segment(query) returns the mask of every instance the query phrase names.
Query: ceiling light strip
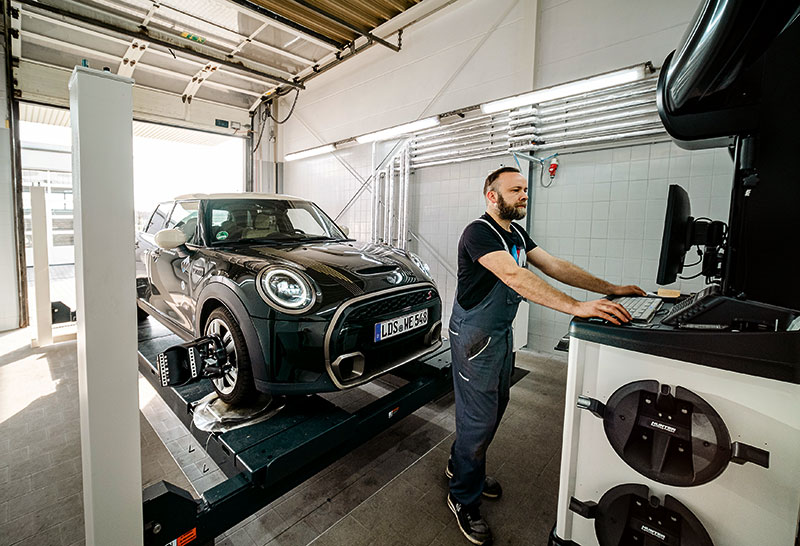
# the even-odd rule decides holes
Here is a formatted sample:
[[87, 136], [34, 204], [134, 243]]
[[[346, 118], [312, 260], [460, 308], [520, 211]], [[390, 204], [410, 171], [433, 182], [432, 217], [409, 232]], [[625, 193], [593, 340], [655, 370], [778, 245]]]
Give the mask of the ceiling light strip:
[[645, 78], [647, 69], [644, 64], [606, 73], [550, 87], [537, 90], [527, 93], [489, 102], [481, 105], [481, 110], [485, 113], [493, 113], [529, 105], [537, 104], [562, 98], [568, 96], [591, 92], [610, 87], [631, 83]]

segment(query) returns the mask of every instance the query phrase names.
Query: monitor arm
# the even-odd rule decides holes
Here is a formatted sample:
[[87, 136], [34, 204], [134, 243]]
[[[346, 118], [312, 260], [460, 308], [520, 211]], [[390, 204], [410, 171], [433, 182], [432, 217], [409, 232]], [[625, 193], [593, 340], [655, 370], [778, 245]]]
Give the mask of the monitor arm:
[[696, 246], [703, 246], [702, 273], [705, 277], [720, 278], [724, 259], [724, 249], [727, 237], [727, 226], [724, 222], [699, 218], [689, 217], [687, 229], [687, 247]]

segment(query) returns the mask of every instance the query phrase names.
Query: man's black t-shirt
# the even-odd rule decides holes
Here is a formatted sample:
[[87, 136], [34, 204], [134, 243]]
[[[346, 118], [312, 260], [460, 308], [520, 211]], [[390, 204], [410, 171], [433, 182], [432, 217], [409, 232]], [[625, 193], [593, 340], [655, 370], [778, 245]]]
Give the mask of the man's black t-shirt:
[[[491, 252], [506, 250], [496, 232], [483, 221], [477, 220], [468, 225], [463, 232], [458, 245], [458, 268], [457, 301], [462, 308], [467, 310], [477, 305], [493, 289], [496, 282], [501, 282], [495, 275], [478, 262], [479, 258]], [[525, 254], [537, 246], [519, 225], [512, 226], [510, 233], [499, 225], [495, 221], [489, 214], [485, 213], [480, 218], [489, 222], [505, 240], [509, 250], [517, 263], [525, 259], [519, 255]]]

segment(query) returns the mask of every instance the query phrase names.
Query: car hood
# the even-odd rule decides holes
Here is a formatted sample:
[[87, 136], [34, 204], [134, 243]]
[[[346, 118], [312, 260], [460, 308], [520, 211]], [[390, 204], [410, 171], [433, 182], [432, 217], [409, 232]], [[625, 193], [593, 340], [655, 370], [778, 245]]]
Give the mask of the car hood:
[[266, 267], [281, 265], [301, 270], [314, 280], [325, 293], [334, 288], [343, 289], [352, 296], [394, 287], [428, 281], [424, 274], [406, 255], [404, 251], [382, 245], [351, 243], [308, 243], [294, 246], [251, 245], [220, 250], [219, 254], [227, 260], [247, 268], [256, 274]]

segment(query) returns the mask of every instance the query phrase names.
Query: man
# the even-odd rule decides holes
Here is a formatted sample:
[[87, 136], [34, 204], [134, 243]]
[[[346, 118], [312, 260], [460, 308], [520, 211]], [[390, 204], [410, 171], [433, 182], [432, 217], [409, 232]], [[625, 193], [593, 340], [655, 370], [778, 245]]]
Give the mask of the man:
[[618, 286], [598, 278], [569, 262], [550, 255], [532, 241], [523, 228], [511, 222], [525, 217], [527, 206], [527, 181], [516, 168], [503, 167], [489, 174], [484, 185], [484, 194], [487, 204], [486, 214], [465, 228], [458, 245], [458, 287], [449, 326], [456, 407], [456, 437], [446, 471], [451, 483], [447, 503], [455, 515], [462, 533], [475, 545], [491, 543], [491, 530], [479, 512], [480, 498], [499, 498], [503, 491], [496, 479], [486, 476], [485, 456], [508, 403], [512, 367], [512, 324], [520, 301], [524, 298], [562, 312], [581, 317], [598, 317], [618, 325], [632, 319], [626, 309], [619, 304], [606, 299], [578, 301], [551, 286], [525, 267], [526, 261], [551, 277], [566, 284], [599, 293], [618, 295], [646, 295], [638, 286]]

